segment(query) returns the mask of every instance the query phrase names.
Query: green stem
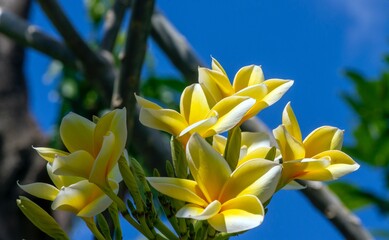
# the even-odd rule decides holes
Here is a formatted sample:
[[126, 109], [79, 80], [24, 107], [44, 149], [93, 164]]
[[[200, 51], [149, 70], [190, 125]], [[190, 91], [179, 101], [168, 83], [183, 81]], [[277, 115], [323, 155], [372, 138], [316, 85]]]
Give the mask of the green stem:
[[117, 204], [119, 210], [122, 215], [129, 223], [146, 237], [149, 239], [154, 239], [155, 237], [148, 227], [146, 227], [142, 226], [135, 221], [130, 215], [125, 204], [120, 197], [117, 196], [110, 188], [102, 186], [99, 187], [104, 191], [104, 193], [107, 195]]
[[207, 240], [211, 240], [215, 238], [216, 234], [216, 231], [212, 226], [208, 225], [207, 234]]
[[98, 229], [93, 219], [93, 218], [82, 217], [82, 218], [86, 224], [87, 226], [91, 231], [96, 238], [98, 240], [105, 240], [105, 238]]
[[180, 218], [178, 220], [179, 230], [180, 238], [183, 240], [187, 239], [188, 237], [188, 225], [186, 223], [186, 219]]
[[158, 217], [156, 220], [155, 227], [165, 236], [170, 240], [176, 240], [180, 239], [165, 225]]
[[108, 208], [109, 213], [114, 224], [114, 234], [115, 240], [121, 240], [122, 238], [122, 231], [120, 223], [118, 211], [117, 205], [118, 204], [114, 203]]

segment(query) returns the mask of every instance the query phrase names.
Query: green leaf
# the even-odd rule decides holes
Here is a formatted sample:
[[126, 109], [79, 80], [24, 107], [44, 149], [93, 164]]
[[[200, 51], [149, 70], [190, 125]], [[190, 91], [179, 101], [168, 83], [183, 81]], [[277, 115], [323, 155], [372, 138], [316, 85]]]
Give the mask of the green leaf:
[[177, 140], [173, 135], [170, 142], [172, 157], [172, 161], [175, 174], [178, 178], [181, 178], [186, 179], [188, 174], [188, 165], [187, 163], [185, 151], [183, 147], [181, 142]]
[[234, 171], [238, 163], [240, 154], [241, 144], [241, 131], [239, 127], [239, 126], [233, 128], [228, 132], [228, 136], [226, 145], [224, 153], [224, 157], [229, 165], [232, 171]]
[[370, 230], [373, 235], [378, 239], [389, 239], [389, 231], [385, 229], [373, 229], [371, 230]]
[[265, 155], [265, 159], [267, 159], [273, 161], [274, 161], [274, 160], [276, 156], [277, 151], [276, 147], [272, 147], [268, 152], [266, 156]]
[[17, 205], [23, 213], [35, 226], [48, 235], [53, 238], [60, 240], [69, 239], [69, 238], [63, 229], [58, 224], [53, 217], [52, 217], [44, 210], [42, 208], [26, 197], [20, 195], [18, 200], [17, 198]]
[[342, 182], [334, 182], [329, 185], [329, 187], [341, 200], [345, 206], [351, 210], [356, 210], [367, 206], [373, 204], [378, 205], [382, 211], [388, 211], [389, 203], [386, 201], [371, 193], [361, 189], [354, 185], [348, 183]]
[[174, 178], [175, 176], [173, 166], [171, 162], [170, 161], [166, 161], [166, 172], [168, 177], [170, 177]]
[[113, 239], [111, 237], [110, 230], [109, 226], [104, 216], [101, 213], [96, 216], [96, 218], [97, 224], [100, 231], [103, 235], [104, 235], [105, 239], [109, 240]]

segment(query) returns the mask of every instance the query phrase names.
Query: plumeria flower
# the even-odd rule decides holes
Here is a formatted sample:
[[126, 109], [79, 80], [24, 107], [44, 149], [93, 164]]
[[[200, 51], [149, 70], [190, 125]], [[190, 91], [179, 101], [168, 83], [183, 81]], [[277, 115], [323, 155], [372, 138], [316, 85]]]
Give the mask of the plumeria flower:
[[116, 109], [106, 114], [99, 119], [97, 123], [88, 120], [74, 113], [67, 114], [63, 119], [60, 126], [60, 136], [65, 146], [69, 152], [66, 152], [55, 149], [47, 148], [35, 148], [41, 156], [52, 164], [53, 173], [59, 175], [74, 176], [83, 178], [101, 187], [109, 187], [109, 174], [117, 165], [118, 160], [124, 151], [127, 137], [126, 122], [126, 109]]
[[[19, 185], [23, 190], [30, 194], [39, 198], [45, 199], [53, 202], [51, 206], [53, 210], [62, 210], [72, 212], [80, 217], [92, 217], [102, 212], [109, 207], [112, 201], [99, 187], [85, 179], [78, 177], [57, 175], [53, 173], [52, 161], [47, 164], [47, 171], [54, 184], [54, 186], [46, 183], [35, 183], [23, 185]], [[111, 180], [109, 183], [112, 190], [117, 194], [119, 185], [116, 181]], [[111, 179], [120, 178], [117, 175], [118, 171], [112, 171], [110, 180]], [[117, 174], [114, 177], [112, 174]]]
[[263, 161], [263, 159], [254, 159], [247, 161], [232, 171], [224, 158], [203, 139], [197, 134], [193, 134], [189, 140], [186, 149], [187, 158], [190, 171], [194, 180], [162, 177], [152, 177], [146, 178], [155, 189], [164, 194], [173, 198], [186, 202], [187, 204], [178, 211], [176, 217], [189, 218], [197, 220], [207, 220], [210, 225], [218, 231], [230, 233], [245, 231], [260, 225], [263, 220], [265, 212], [261, 202], [265, 202], [270, 199], [275, 190], [280, 175], [281, 169], [280, 165], [272, 161]]
[[358, 169], [359, 165], [349, 156], [340, 150], [343, 142], [343, 131], [337, 128], [329, 126], [320, 127], [312, 131], [303, 141], [299, 125], [289, 102], [283, 111], [282, 120], [282, 125], [273, 130], [273, 132], [281, 152], [283, 169], [282, 176], [279, 187], [280, 188], [287, 184], [294, 179], [321, 181], [333, 180]]
[[[273, 147], [270, 138], [268, 134], [263, 132], [241, 132], [241, 145], [239, 157], [238, 166], [243, 163], [249, 160], [256, 158], [260, 158], [264, 159], [272, 148]], [[221, 135], [214, 135], [212, 144], [215, 150], [217, 150], [220, 154], [224, 154], [225, 149], [227, 142], [227, 138]], [[280, 155], [279, 150], [276, 150], [276, 156]]]
[[158, 105], [141, 97], [136, 96], [138, 104], [141, 106], [140, 115], [140, 122], [145, 126], [167, 132], [179, 138], [185, 144], [192, 133], [197, 133], [204, 137], [209, 137], [219, 133], [227, 131], [239, 123], [246, 113], [254, 105], [255, 100], [249, 97], [233, 96], [223, 99], [211, 107], [202, 88], [199, 84], [193, 84], [185, 88], [181, 96], [180, 105], [180, 112], [170, 109], [164, 109]]
[[225, 71], [216, 59], [212, 58], [212, 69], [204, 68], [199, 68], [199, 82], [204, 89], [212, 104], [214, 104], [229, 96], [246, 96], [255, 99], [256, 102], [240, 121], [242, 122], [258, 114], [262, 110], [278, 101], [293, 84], [293, 81], [289, 80], [275, 79], [269, 79], [265, 81], [261, 67], [255, 65], [245, 66], [238, 71], [235, 76], [232, 85]]

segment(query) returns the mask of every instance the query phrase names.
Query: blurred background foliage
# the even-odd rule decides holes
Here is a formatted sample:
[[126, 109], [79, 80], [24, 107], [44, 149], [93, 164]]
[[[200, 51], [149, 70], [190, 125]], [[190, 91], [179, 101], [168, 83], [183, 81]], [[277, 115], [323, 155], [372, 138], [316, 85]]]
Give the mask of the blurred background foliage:
[[[353, 88], [353, 92], [343, 92], [343, 99], [355, 114], [353, 133], [353, 142], [343, 147], [344, 151], [351, 155], [354, 159], [363, 164], [368, 165], [377, 171], [383, 172], [383, 183], [376, 183], [385, 186], [386, 190], [384, 193], [378, 193], [355, 184], [338, 181], [330, 184], [330, 188], [336, 193], [347, 207], [352, 210], [356, 210], [367, 207], [376, 207], [382, 215], [389, 217], [389, 55], [386, 55], [384, 59], [386, 66], [379, 76], [375, 78], [366, 77], [357, 70], [347, 70], [345, 73], [346, 77], [352, 82]], [[374, 234], [389, 238], [389, 230], [376, 230]]]

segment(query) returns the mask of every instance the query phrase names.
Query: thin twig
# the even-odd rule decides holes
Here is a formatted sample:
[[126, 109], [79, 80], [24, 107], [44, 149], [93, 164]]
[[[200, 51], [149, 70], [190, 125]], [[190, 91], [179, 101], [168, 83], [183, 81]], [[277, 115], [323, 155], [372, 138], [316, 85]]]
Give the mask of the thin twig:
[[72, 68], [76, 69], [79, 64], [74, 56], [64, 44], [58, 40], [50, 36], [42, 31], [36, 26], [30, 24], [16, 15], [0, 7], [0, 32], [11, 38], [16, 41], [21, 45], [30, 47], [47, 55], [54, 59], [61, 61], [65, 65]]
[[110, 52], [113, 50], [117, 36], [119, 32], [121, 24], [126, 12], [132, 1], [130, 0], [115, 0], [115, 1], [112, 7], [107, 13], [105, 18], [103, 39], [101, 44], [101, 48]]
[[151, 17], [153, 13], [154, 5], [155, 0], [140, 0], [136, 1], [132, 10], [131, 21], [127, 33], [127, 38], [124, 53], [122, 60], [119, 77], [115, 83], [114, 90], [111, 103], [113, 108], [123, 107], [127, 106], [128, 126], [128, 142], [131, 143], [134, 121], [134, 114], [136, 110], [135, 105], [136, 102], [134, 94], [138, 92], [141, 72], [146, 51], [147, 41], [151, 27]]

